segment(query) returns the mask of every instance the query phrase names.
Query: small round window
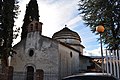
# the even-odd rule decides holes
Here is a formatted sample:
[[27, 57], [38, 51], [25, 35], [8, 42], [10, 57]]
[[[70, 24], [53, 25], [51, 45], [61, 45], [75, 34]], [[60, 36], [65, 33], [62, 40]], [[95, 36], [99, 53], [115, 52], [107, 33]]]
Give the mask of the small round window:
[[31, 58], [34, 54], [34, 51], [32, 50], [29, 51], [29, 55]]

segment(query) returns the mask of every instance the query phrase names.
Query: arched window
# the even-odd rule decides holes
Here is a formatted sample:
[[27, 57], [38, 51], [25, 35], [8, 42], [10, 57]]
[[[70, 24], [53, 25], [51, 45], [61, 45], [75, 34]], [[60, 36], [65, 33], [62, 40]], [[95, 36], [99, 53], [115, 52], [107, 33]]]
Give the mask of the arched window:
[[38, 26], [38, 23], [35, 23], [35, 26]]
[[33, 27], [29, 27], [31, 28], [31, 31], [33, 31]]
[[34, 51], [31, 49], [29, 52], [29, 56], [32, 57], [34, 55]]
[[34, 68], [32, 66], [28, 66], [27, 69], [27, 75], [26, 80], [34, 80]]
[[38, 29], [38, 23], [35, 23], [35, 27], [37, 31]]
[[33, 31], [33, 24], [30, 24], [30, 31]]
[[30, 24], [31, 27], [33, 27], [33, 24]]
[[36, 30], [38, 30], [38, 26], [35, 26]]

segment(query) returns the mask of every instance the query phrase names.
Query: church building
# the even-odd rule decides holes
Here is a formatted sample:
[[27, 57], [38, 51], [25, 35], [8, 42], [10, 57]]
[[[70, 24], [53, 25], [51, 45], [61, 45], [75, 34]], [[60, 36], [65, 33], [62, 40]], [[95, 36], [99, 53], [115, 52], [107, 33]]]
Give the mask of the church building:
[[17, 54], [13, 55], [12, 59], [11, 60], [11, 66], [13, 66], [14, 70], [14, 75], [13, 79], [16, 80], [35, 80], [36, 76], [35, 78], [37, 72], [41, 74], [39, 75], [43, 75], [43, 80], [60, 80], [64, 77], [68, 76], [69, 75], [80, 73], [82, 71], [83, 71], [87, 70], [89, 66], [91, 66], [90, 60], [91, 60], [90, 58], [83, 55], [83, 49], [85, 48], [81, 43], [81, 39], [79, 35], [75, 32], [71, 30], [66, 26], [61, 30], [53, 34], [52, 38], [42, 35], [42, 27], [43, 23], [41, 22], [39, 22], [38, 8], [37, 1], [35, 0], [31, 0], [28, 4], [26, 8], [26, 13], [24, 18], [24, 22], [22, 28], [21, 41], [13, 47]]

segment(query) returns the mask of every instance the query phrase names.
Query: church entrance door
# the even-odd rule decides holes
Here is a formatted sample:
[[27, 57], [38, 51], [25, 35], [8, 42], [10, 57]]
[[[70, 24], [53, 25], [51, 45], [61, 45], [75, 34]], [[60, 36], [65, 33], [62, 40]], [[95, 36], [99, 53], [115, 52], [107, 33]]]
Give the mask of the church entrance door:
[[34, 80], [34, 68], [32, 66], [28, 66], [27, 69], [27, 79], [25, 80]]

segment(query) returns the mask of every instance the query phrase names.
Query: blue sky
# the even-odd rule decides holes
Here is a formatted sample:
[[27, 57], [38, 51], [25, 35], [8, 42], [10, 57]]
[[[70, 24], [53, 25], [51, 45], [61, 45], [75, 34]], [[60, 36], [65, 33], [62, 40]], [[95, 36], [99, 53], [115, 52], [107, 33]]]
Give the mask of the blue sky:
[[[42, 31], [42, 35], [50, 37], [52, 37], [53, 34], [58, 31], [65, 27], [66, 24], [67, 26], [67, 27], [74, 31], [75, 31], [80, 35], [82, 42], [81, 44], [85, 46], [84, 53], [86, 55], [100, 55], [99, 52], [100, 54], [100, 50], [99, 46], [100, 48], [99, 42], [97, 42], [97, 38], [100, 36], [97, 36], [93, 33], [90, 31], [89, 27], [86, 27], [85, 23], [84, 25], [84, 22], [79, 14], [78, 8], [78, 4], [77, 6], [79, 0], [37, 0], [39, 6], [40, 22], [44, 23], [43, 24]], [[19, 27], [21, 27], [23, 22], [23, 20], [25, 13], [26, 4], [28, 4], [29, 0], [19, 0], [19, 3], [21, 12], [17, 19], [15, 24]], [[17, 40], [15, 40], [15, 43], [19, 41], [20, 41], [20, 37], [19, 36]]]

